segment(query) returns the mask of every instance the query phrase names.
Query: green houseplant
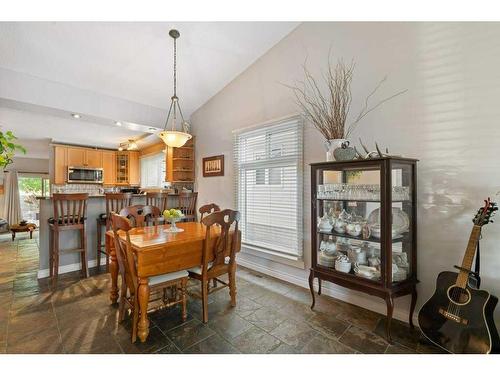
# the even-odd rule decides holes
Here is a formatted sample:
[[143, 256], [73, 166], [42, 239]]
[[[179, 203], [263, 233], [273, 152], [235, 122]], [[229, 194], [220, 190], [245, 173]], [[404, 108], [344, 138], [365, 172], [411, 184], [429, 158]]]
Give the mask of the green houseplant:
[[5, 132], [0, 131], [0, 167], [5, 170], [8, 165], [13, 163], [13, 158], [16, 152], [19, 151], [25, 154], [26, 150], [22, 145], [15, 143], [17, 137], [10, 131]]

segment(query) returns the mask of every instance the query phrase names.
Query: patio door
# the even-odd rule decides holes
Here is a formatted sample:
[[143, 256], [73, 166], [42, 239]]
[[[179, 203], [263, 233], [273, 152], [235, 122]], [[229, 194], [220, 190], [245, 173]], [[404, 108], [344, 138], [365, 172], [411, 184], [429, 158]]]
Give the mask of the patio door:
[[50, 196], [50, 189], [49, 174], [43, 174], [19, 173], [18, 178], [18, 183], [19, 189], [22, 218], [39, 226], [39, 200], [35, 198], [38, 196]]

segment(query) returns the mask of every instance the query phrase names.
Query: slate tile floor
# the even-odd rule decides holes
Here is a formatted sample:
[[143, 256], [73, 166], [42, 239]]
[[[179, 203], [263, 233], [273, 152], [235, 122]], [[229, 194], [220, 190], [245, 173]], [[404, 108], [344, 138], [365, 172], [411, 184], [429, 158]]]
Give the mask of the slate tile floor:
[[394, 321], [394, 345], [390, 345], [383, 339], [384, 317], [376, 313], [324, 296], [319, 297], [314, 311], [309, 310], [310, 296], [307, 290], [240, 267], [237, 274], [238, 299], [236, 308], [230, 308], [228, 292], [224, 289], [210, 296], [209, 307], [209, 324], [200, 322], [201, 306], [198, 300], [190, 299], [188, 303], [189, 314], [185, 322], [181, 321], [178, 307], [150, 314], [150, 334], [146, 343], [130, 343], [130, 318], [122, 324], [116, 324], [117, 309], [108, 301], [109, 275], [91, 270], [91, 277], [81, 280], [78, 272], [60, 276], [57, 288], [51, 290], [47, 279], [37, 280], [38, 252], [36, 235], [33, 240], [21, 238], [12, 243], [9, 236], [0, 236], [0, 353], [282, 353], [438, 353], [436, 349], [422, 339], [418, 331], [411, 332], [405, 324]]

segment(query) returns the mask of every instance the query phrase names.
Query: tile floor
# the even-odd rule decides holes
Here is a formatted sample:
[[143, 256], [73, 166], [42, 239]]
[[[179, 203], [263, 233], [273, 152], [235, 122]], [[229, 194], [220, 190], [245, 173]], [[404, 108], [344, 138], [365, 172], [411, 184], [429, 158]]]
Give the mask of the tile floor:
[[209, 324], [202, 324], [199, 300], [189, 299], [189, 314], [186, 322], [181, 322], [178, 308], [159, 311], [150, 315], [150, 334], [146, 343], [130, 343], [130, 318], [122, 324], [116, 324], [117, 308], [109, 303], [108, 294], [110, 284], [108, 275], [91, 270], [91, 277], [81, 280], [78, 273], [61, 275], [57, 288], [51, 290], [47, 279], [37, 281], [38, 251], [36, 239], [30, 240], [21, 235], [15, 242], [10, 242], [10, 236], [0, 236], [0, 353], [281, 353], [438, 353], [437, 349], [425, 342], [418, 331], [410, 331], [407, 325], [396, 321], [393, 324], [394, 345], [390, 345], [383, 339], [384, 316], [325, 296], [318, 297], [314, 312], [309, 309], [310, 295], [308, 290], [257, 273], [240, 267], [237, 276], [238, 297], [236, 308], [230, 308], [227, 288], [209, 296]]

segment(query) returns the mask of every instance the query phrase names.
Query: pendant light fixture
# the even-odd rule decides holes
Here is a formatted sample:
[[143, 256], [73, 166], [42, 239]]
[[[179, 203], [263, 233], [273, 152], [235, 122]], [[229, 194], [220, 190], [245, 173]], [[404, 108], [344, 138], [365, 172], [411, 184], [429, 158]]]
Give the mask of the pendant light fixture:
[[[169, 35], [174, 39], [174, 65], [173, 96], [172, 96], [167, 118], [163, 131], [158, 134], [159, 136], [168, 147], [182, 147], [188, 140], [192, 138], [192, 135], [188, 133], [189, 129], [189, 123], [185, 121], [179, 104], [179, 99], [176, 94], [176, 88], [177, 84], [176, 79], [176, 72], [177, 68], [176, 61], [176, 41], [180, 34], [177, 30], [173, 29], [169, 31]], [[181, 118], [181, 131], [176, 130], [177, 116], [177, 112]], [[172, 116], [172, 124], [170, 130], [167, 130], [171, 114]]]

